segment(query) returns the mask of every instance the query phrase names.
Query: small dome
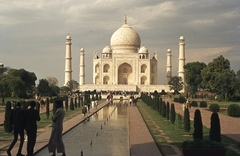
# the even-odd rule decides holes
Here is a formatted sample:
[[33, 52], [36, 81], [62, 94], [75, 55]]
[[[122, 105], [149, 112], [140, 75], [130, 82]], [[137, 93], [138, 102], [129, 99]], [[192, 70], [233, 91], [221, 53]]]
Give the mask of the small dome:
[[66, 38], [66, 39], [70, 39], [71, 41], [71, 36], [69, 34]]
[[180, 40], [185, 40], [184, 36], [182, 36], [181, 35]]
[[148, 53], [148, 49], [144, 46], [143, 46], [139, 49], [139, 53]]
[[141, 41], [140, 37], [137, 32], [133, 29], [129, 25], [125, 23], [119, 29], [114, 32], [112, 36], [110, 41], [111, 45], [112, 50], [125, 47], [136, 49], [138, 49], [140, 47]]
[[167, 52], [171, 52], [171, 49], [168, 49]]
[[84, 52], [84, 48], [81, 48], [80, 51], [83, 52]]
[[111, 48], [108, 46], [107, 46], [103, 49], [102, 53], [111, 53]]

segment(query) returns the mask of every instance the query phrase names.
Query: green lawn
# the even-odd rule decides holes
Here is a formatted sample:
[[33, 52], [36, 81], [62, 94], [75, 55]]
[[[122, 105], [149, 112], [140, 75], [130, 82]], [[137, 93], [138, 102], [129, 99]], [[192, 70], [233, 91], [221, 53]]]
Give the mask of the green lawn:
[[[184, 140], [192, 140], [193, 126], [193, 121], [191, 121], [191, 129], [189, 133], [184, 132], [183, 125], [184, 124], [180, 125], [180, 128], [176, 128], [174, 124], [171, 124], [171, 122], [159, 115], [159, 113], [151, 108], [151, 107], [140, 101], [138, 103], [138, 107], [141, 114], [147, 126], [155, 141], [159, 148], [163, 153], [168, 154], [167, 152], [171, 151], [167, 149], [170, 148], [163, 145], [162, 144], [162, 143], [171, 142], [170, 144], [176, 145], [176, 146], [180, 148], [181, 144]], [[221, 137], [224, 144], [227, 145], [231, 144], [236, 146], [237, 142], [228, 138], [228, 137], [222, 135]], [[204, 139], [208, 139], [209, 131], [209, 129], [204, 126], [203, 131]], [[239, 156], [238, 154], [233, 151], [229, 149], [228, 148], [226, 155], [227, 156]]]

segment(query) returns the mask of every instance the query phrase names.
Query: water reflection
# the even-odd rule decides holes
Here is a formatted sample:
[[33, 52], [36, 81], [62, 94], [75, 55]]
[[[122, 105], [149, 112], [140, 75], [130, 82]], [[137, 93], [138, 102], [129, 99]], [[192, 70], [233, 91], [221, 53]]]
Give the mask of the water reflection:
[[[80, 156], [82, 150], [84, 156], [129, 156], [129, 134], [128, 115], [128, 111], [127, 107], [118, 105], [115, 102], [114, 104], [109, 106], [110, 107], [105, 107], [98, 112], [91, 116], [89, 121], [85, 121], [79, 125], [63, 136], [64, 144], [65, 144], [66, 152], [68, 156]], [[37, 153], [36, 156], [49, 155], [46, 147], [44, 149]]]

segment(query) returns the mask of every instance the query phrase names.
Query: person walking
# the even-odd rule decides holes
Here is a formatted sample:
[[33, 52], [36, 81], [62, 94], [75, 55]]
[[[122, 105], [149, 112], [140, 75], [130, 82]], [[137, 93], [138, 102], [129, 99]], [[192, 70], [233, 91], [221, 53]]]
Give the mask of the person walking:
[[52, 119], [52, 130], [48, 146], [49, 153], [52, 153], [52, 156], [56, 156], [55, 152], [57, 151], [58, 153], [62, 153], [62, 156], [66, 156], [65, 151], [65, 147], [62, 138], [63, 125], [63, 121], [65, 114], [63, 107], [63, 101], [59, 100], [55, 100], [57, 109]]
[[36, 142], [37, 132], [37, 121], [40, 121], [40, 116], [38, 111], [34, 109], [36, 105], [36, 103], [35, 101], [31, 101], [30, 104], [30, 108], [28, 110], [27, 109], [25, 114], [26, 120], [26, 125], [25, 127], [27, 135], [27, 156], [33, 156], [34, 148]]
[[25, 125], [24, 116], [24, 111], [21, 107], [21, 103], [19, 102], [16, 103], [16, 108], [12, 111], [10, 119], [11, 124], [13, 125], [14, 137], [14, 138], [7, 151], [8, 156], [11, 156], [11, 151], [18, 139], [18, 135], [20, 135], [20, 144], [18, 150], [17, 156], [23, 156], [25, 155], [21, 154], [23, 145], [24, 143], [24, 129]]

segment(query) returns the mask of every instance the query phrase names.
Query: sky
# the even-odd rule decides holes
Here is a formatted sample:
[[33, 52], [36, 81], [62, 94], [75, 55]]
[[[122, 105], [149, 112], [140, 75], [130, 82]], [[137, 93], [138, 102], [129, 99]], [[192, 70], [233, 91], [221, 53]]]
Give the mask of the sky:
[[185, 38], [186, 63], [199, 61], [207, 64], [219, 56], [222, 55], [231, 62], [231, 68], [236, 72], [240, 69], [240, 5], [239, 0], [178, 0], [174, 1], [152, 0], [73, 0], [36, 0], [32, 1], [26, 0], [14, 0], [8, 1], [0, 0], [0, 63], [3, 63], [5, 67], [10, 67], [16, 69], [23, 69], [36, 74], [37, 78], [36, 84], [42, 79], [49, 77], [56, 77], [59, 81], [58, 85], [63, 87], [64, 81], [65, 55], [66, 51], [65, 40], [68, 33], [72, 38], [72, 74], [73, 80], [79, 81], [80, 48], [85, 48], [85, 70], [86, 72], [85, 83], [92, 83], [93, 55], [95, 50], [99, 55], [105, 46], [110, 45], [110, 40], [113, 33], [124, 24], [124, 18], [127, 17], [127, 22], [139, 35], [141, 39], [141, 44], [147, 48], [151, 56], [157, 50], [158, 58], [158, 83], [162, 84], [166, 83], [166, 72], [167, 50], [170, 48], [172, 52], [172, 76], [178, 76], [178, 56], [179, 39], [182, 34]]

